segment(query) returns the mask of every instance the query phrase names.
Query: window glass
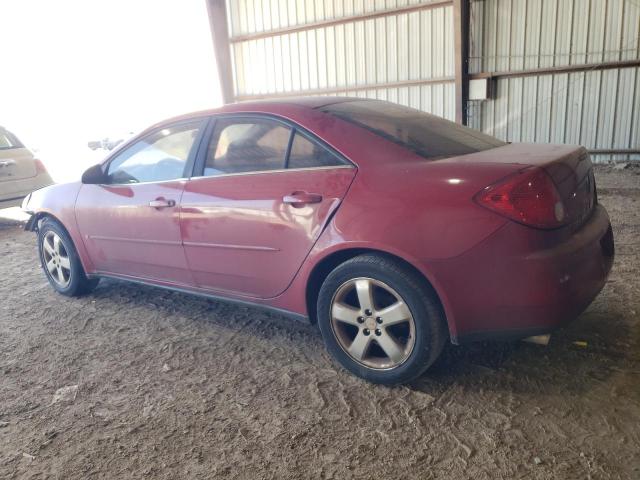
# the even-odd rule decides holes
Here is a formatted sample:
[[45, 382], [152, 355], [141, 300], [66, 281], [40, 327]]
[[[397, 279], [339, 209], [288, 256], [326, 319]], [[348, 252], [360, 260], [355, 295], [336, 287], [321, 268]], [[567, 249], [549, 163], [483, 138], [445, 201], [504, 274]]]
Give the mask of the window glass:
[[152, 133], [134, 144], [115, 157], [110, 163], [108, 169], [109, 183], [114, 184], [166, 181], [183, 177], [190, 151], [196, 138], [201, 120], [191, 122], [165, 128]]
[[473, 153], [505, 145], [505, 143], [495, 138], [472, 129], [424, 112], [384, 101], [370, 100], [357, 100], [333, 104], [325, 106], [321, 110], [361, 127], [404, 147], [425, 158], [439, 158]]
[[288, 164], [288, 168], [298, 168], [321, 167], [345, 165], [342, 161], [325, 148], [307, 138], [299, 133], [296, 133], [294, 139], [291, 150]]
[[223, 118], [217, 120], [207, 154], [207, 158], [204, 170], [204, 176], [212, 176], [224, 174], [274, 170], [284, 168], [284, 161], [291, 131], [289, 128], [275, 121], [266, 119], [243, 119]]
[[0, 149], [9, 149], [22, 148], [23, 146], [19, 140], [10, 132], [4, 129], [0, 129]]

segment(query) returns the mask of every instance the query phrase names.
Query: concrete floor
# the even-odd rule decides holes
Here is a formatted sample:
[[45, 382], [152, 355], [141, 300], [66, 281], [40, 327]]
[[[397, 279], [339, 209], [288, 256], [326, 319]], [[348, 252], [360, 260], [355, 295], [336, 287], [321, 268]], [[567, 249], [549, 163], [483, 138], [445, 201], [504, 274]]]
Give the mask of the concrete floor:
[[315, 328], [259, 311], [136, 285], [104, 280], [92, 295], [74, 300], [53, 293], [38, 265], [34, 236], [7, 222], [0, 229], [0, 478], [277, 478], [328, 478], [619, 479], [640, 479], [640, 177], [637, 170], [597, 169], [600, 199], [612, 216], [617, 247], [615, 268], [603, 292], [579, 319], [553, 337], [548, 347], [517, 343], [486, 343], [448, 348], [435, 367], [413, 385], [392, 388], [370, 385], [346, 373], [331, 361]]

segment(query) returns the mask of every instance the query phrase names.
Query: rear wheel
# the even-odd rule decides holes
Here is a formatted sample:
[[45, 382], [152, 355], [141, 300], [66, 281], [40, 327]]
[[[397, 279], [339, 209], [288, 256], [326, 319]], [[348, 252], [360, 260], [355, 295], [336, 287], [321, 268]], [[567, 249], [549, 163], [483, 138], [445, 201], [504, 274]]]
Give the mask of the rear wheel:
[[430, 288], [418, 274], [397, 260], [382, 255], [366, 254], [354, 258], [344, 263], [331, 272], [321, 287], [318, 303], [318, 323], [329, 353], [346, 368], [355, 374], [373, 383], [390, 384], [407, 382], [419, 376], [437, 359], [447, 338], [446, 324], [438, 302]]
[[74, 245], [65, 229], [56, 221], [52, 219], [45, 219], [38, 231], [38, 242], [41, 264], [49, 282], [56, 291], [66, 296], [77, 296], [88, 293], [97, 286], [99, 279], [91, 279], [87, 278]]

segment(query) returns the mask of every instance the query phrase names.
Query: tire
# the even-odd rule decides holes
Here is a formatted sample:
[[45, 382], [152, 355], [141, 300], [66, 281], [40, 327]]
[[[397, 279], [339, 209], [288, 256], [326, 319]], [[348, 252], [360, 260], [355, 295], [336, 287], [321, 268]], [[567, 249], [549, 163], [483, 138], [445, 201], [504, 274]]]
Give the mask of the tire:
[[[448, 337], [448, 329], [438, 299], [423, 277], [396, 259], [378, 254], [363, 254], [347, 261], [335, 268], [324, 281], [319, 293], [317, 308], [319, 327], [328, 351], [342, 366], [356, 375], [370, 382], [389, 385], [409, 382], [420, 376], [439, 356]], [[371, 308], [366, 308], [368, 301]]]
[[38, 248], [41, 265], [50, 284], [58, 293], [72, 297], [89, 293], [97, 286], [99, 279], [88, 279], [85, 273], [73, 242], [62, 225], [54, 219], [46, 218], [38, 230]]

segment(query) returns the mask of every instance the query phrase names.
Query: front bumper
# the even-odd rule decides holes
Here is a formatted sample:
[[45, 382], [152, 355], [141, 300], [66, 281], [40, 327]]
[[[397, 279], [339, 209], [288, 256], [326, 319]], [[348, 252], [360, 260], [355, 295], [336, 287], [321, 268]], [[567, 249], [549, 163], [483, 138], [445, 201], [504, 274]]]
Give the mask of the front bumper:
[[614, 238], [606, 209], [598, 205], [587, 223], [574, 232], [548, 232], [538, 231], [510, 222], [472, 250], [453, 260], [435, 266], [435, 272], [445, 293], [452, 340], [456, 343], [489, 339], [515, 339], [549, 333], [574, 319], [587, 308], [604, 286], [614, 260]]

